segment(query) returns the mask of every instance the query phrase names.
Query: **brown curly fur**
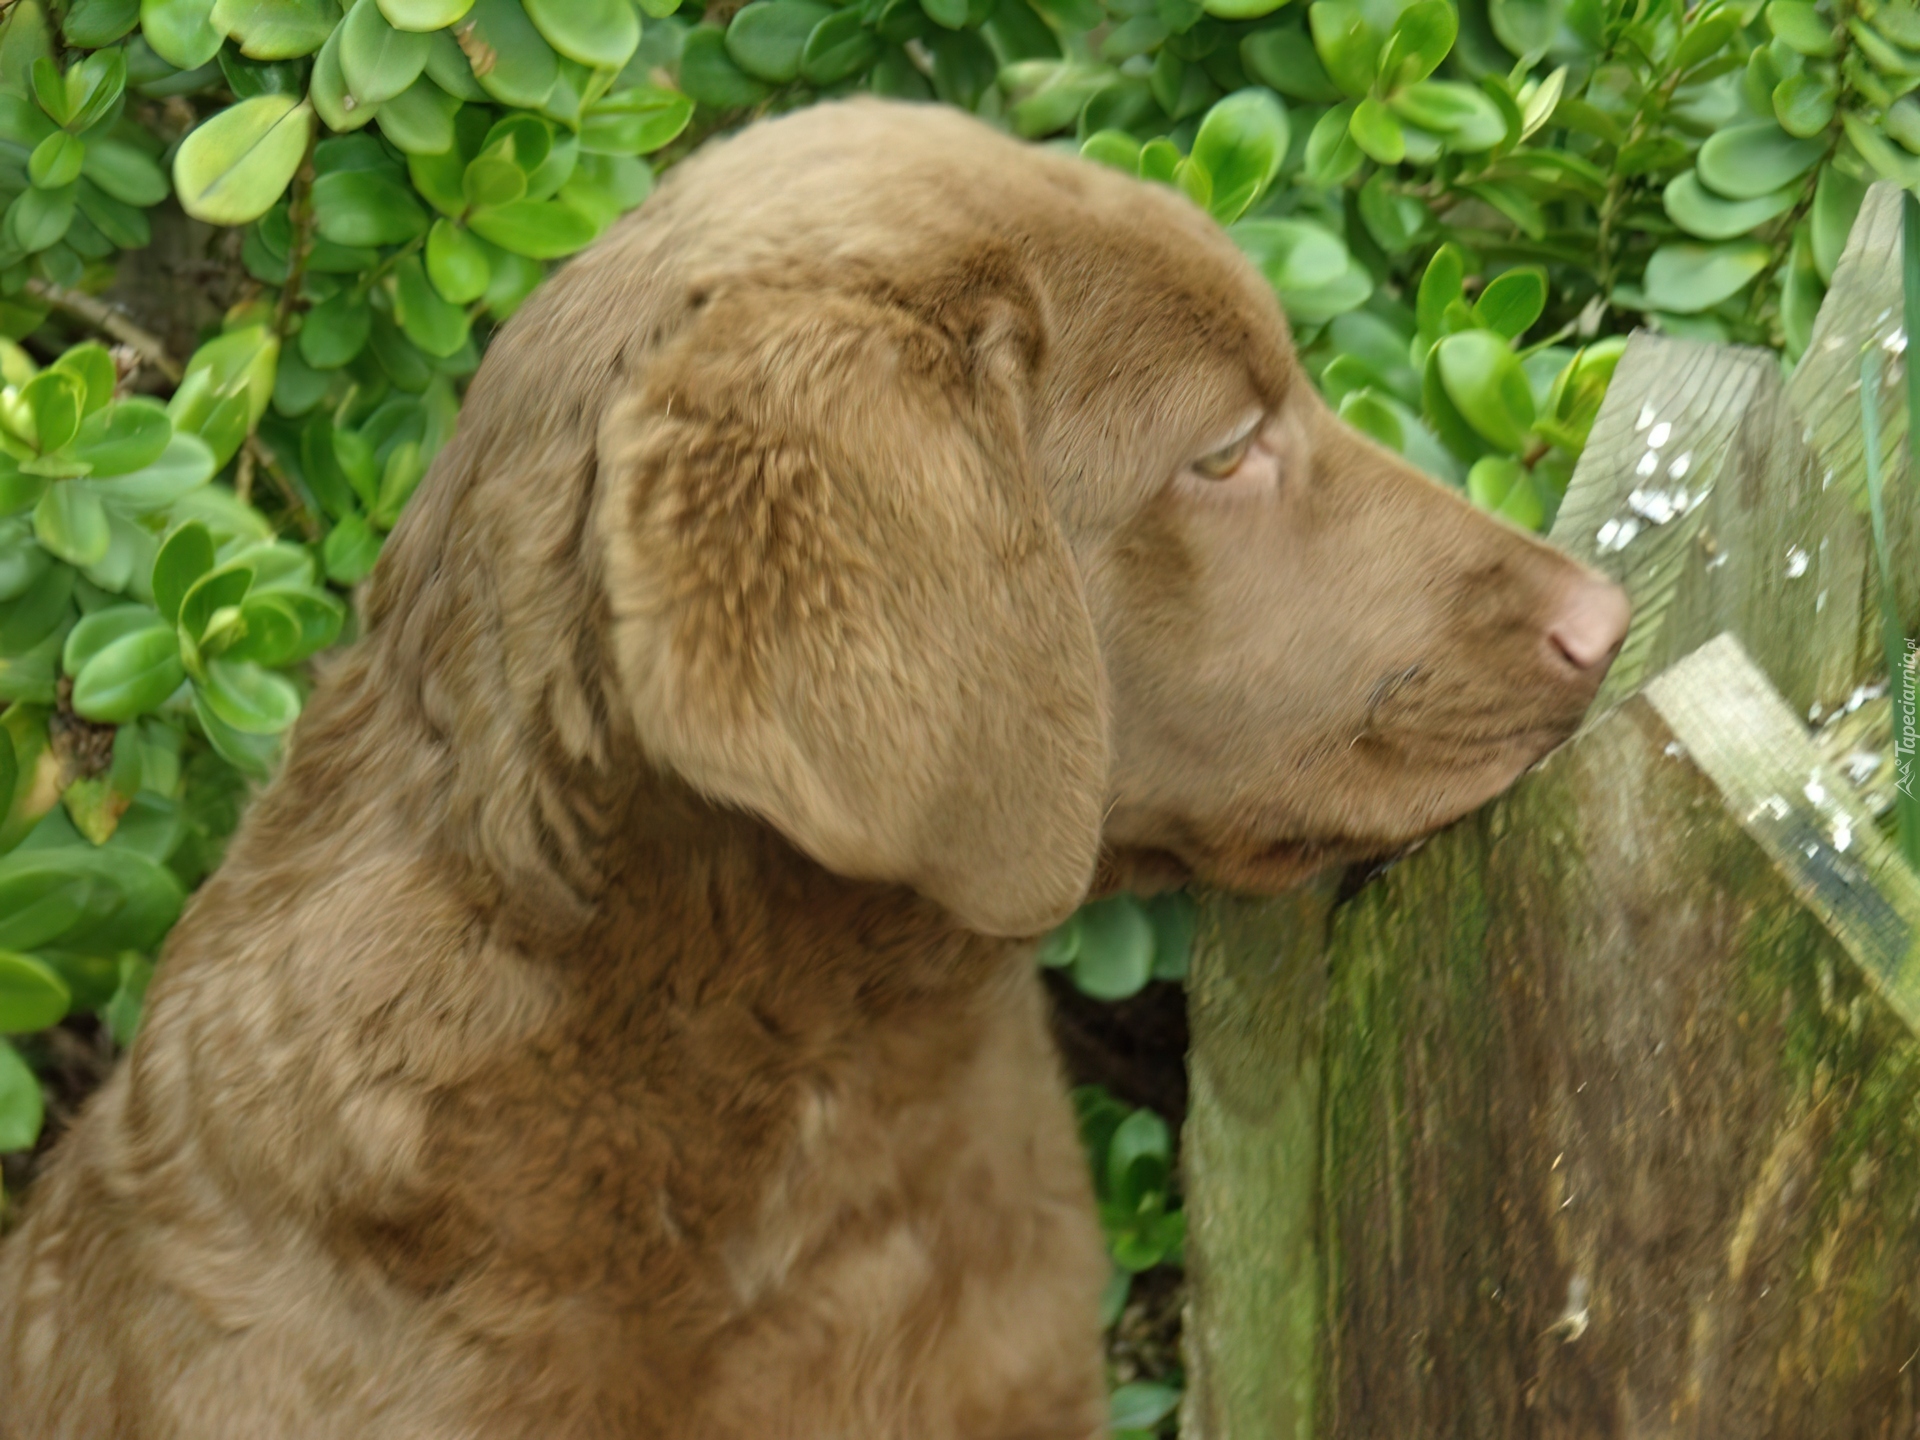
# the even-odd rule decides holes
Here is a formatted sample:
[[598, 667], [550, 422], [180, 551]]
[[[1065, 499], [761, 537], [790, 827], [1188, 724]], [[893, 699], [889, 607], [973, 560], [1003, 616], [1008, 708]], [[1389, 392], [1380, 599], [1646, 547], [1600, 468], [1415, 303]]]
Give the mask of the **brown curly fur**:
[[[1603, 667], [1571, 665], [1545, 638], [1552, 616], [1618, 601], [1547, 547], [1489, 520], [1333, 421], [1302, 380], [1272, 294], [1211, 223], [1174, 194], [1008, 140], [953, 112], [865, 103], [823, 106], [754, 128], [681, 166], [640, 213], [549, 283], [491, 348], [460, 422], [373, 577], [367, 635], [323, 677], [276, 779], [171, 938], [134, 1054], [66, 1139], [0, 1257], [0, 1434], [15, 1440], [260, 1440], [265, 1437], [1067, 1440], [1104, 1431], [1096, 1302], [1107, 1268], [1032, 966], [1032, 940], [1084, 899], [1098, 859], [1257, 887], [1400, 844], [1492, 795], [1575, 723]], [[1178, 479], [1249, 409], [1262, 410], [1281, 484], [1254, 496]]]

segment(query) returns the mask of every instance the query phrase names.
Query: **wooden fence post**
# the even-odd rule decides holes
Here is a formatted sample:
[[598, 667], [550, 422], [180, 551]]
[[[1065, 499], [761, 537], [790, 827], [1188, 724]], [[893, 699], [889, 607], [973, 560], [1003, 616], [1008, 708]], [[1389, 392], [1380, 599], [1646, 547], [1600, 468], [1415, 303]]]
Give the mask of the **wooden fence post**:
[[[1898, 192], [1871, 191], [1805, 357], [1790, 381], [1767, 353], [1637, 336], [1622, 363], [1553, 534], [1560, 544], [1623, 579], [1636, 599], [1635, 630], [1585, 731], [1502, 798], [1405, 859], [1339, 906], [1325, 887], [1272, 902], [1205, 901], [1191, 989], [1194, 1047], [1184, 1162], [1190, 1224], [1186, 1433], [1205, 1440], [1474, 1436], [1816, 1436], [1913, 1434], [1920, 1412], [1920, 890], [1844, 776], [1820, 757], [1803, 721], [1836, 711], [1883, 665], [1861, 487], [1858, 369], [1864, 345], [1885, 346], [1889, 378], [1899, 375]], [[1920, 556], [1920, 505], [1905, 472], [1903, 387], [1885, 393], [1896, 553]], [[1920, 564], [1901, 574], [1901, 613], [1920, 621]]]

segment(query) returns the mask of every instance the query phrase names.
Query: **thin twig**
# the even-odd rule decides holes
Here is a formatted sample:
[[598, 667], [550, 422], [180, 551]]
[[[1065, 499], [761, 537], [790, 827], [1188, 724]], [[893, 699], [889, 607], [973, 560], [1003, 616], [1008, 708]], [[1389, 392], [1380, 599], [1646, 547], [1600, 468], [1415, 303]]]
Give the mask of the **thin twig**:
[[256, 434], [249, 434], [245, 442], [245, 455], [250, 457], [259, 470], [264, 471], [283, 501], [291, 518], [308, 541], [319, 540], [321, 533], [317, 521], [301, 496], [296, 485]]
[[273, 331], [285, 342], [298, 304], [312, 247], [314, 217], [311, 195], [315, 174], [313, 165], [314, 139], [310, 136], [307, 152], [292, 182], [288, 213], [290, 233], [288, 271], [275, 312]]
[[162, 340], [98, 298], [31, 277], [25, 287], [28, 294], [57, 310], [83, 321], [133, 350], [144, 362], [160, 372], [170, 381], [177, 384], [183, 376], [183, 367], [170, 353]]
[[243, 446], [237, 458], [234, 486], [236, 497], [244, 503], [250, 503], [256, 462], [256, 450], [250, 446]]

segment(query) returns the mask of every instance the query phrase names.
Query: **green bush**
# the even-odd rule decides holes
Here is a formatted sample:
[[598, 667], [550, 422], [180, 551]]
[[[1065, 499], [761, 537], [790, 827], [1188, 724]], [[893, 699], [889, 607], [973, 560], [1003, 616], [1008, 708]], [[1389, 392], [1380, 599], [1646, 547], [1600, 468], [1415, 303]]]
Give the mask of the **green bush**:
[[[745, 119], [860, 90], [962, 106], [1018, 134], [1180, 189], [1227, 227], [1290, 312], [1313, 380], [1351, 423], [1520, 525], [1549, 523], [1632, 326], [1801, 350], [1868, 180], [1920, 181], [1920, 10], [1897, 0], [1086, 0], [759, 0], [702, 14], [663, 0], [16, 0], [0, 27], [0, 840], [0, 1032], [28, 1038], [0, 1044], [0, 1151], [31, 1146], [43, 1122], [33, 1036], [78, 1008], [130, 1036], [156, 949], [192, 886], [216, 863], [251, 782], [266, 775], [306, 693], [308, 658], [354, 629], [347, 601], [451, 427], [484, 343], [558, 260], [588, 244], [701, 138]], [[179, 361], [98, 301], [126, 252], [182, 218], [239, 231], [222, 253], [246, 296]], [[1102, 999], [1184, 974], [1191, 906], [1120, 898], [1092, 906], [1050, 941], [1044, 958]], [[1115, 1257], [1178, 1257], [1166, 1194], [1101, 1168], [1127, 1124], [1084, 1109]], [[1115, 1400], [1124, 1429], [1162, 1424], [1165, 1398], [1150, 1385]]]

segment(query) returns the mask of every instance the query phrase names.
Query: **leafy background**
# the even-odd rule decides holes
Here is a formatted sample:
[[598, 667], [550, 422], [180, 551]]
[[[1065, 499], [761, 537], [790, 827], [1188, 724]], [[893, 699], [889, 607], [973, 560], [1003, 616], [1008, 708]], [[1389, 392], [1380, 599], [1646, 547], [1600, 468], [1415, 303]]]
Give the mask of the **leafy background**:
[[[858, 90], [961, 106], [1014, 133], [1182, 190], [1226, 227], [1285, 303], [1315, 382], [1351, 423], [1519, 526], [1549, 524], [1630, 328], [1757, 344], [1796, 360], [1869, 180], [1920, 181], [1920, 9], [1887, 0], [857, 0], [351, 0], [12, 0], [0, 21], [0, 913], [0, 1148], [17, 1189], [36, 1143], [133, 1034], [158, 947], [299, 715], [312, 655], [354, 634], [353, 592], [451, 427], [486, 340], [561, 258], [587, 245], [703, 139], [756, 117]], [[1075, 1093], [1111, 1250], [1115, 1421], [1124, 1435], [1166, 1429], [1178, 1397], [1179, 1089], [1133, 1083], [1145, 1061]], [[1181, 896], [1095, 903], [1049, 940], [1041, 956], [1061, 999], [1151, 1021], [1116, 1033], [1177, 1060], [1192, 905]]]

